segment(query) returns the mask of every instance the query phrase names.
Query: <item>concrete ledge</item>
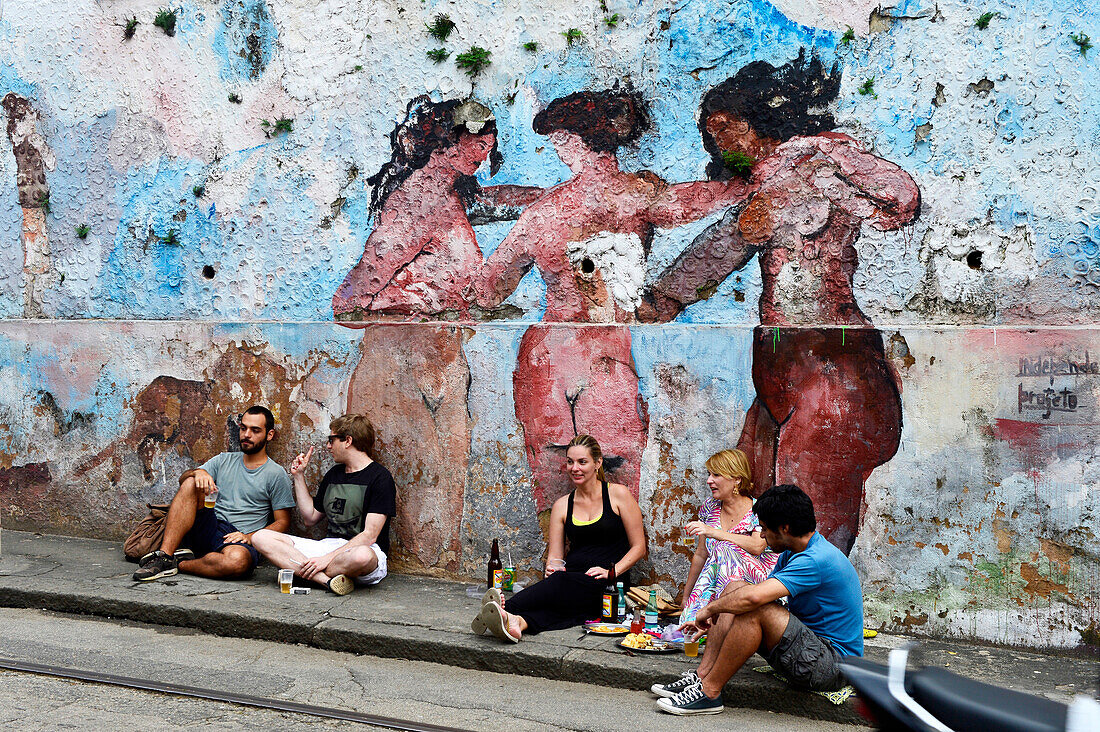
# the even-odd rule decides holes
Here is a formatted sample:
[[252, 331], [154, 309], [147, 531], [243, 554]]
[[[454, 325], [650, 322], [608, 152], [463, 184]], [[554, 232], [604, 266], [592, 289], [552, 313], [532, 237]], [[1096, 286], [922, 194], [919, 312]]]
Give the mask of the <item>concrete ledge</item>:
[[[462, 583], [399, 575], [390, 576], [378, 587], [361, 589], [341, 598], [318, 588], [308, 595], [282, 595], [277, 589], [274, 570], [264, 566], [250, 579], [228, 582], [181, 575], [150, 583], [134, 583], [130, 576], [137, 566], [124, 561], [118, 544], [85, 539], [7, 532], [0, 564], [0, 605], [107, 617], [194, 629], [211, 634], [309, 645], [328, 650], [392, 658], [403, 658], [508, 674], [518, 674], [631, 689], [647, 689], [654, 681], [673, 678], [694, 664], [680, 654], [630, 655], [617, 647], [618, 638], [583, 637], [580, 628], [540, 634], [513, 645], [473, 635], [468, 627], [479, 601], [467, 597]], [[924, 642], [926, 660], [980, 680], [1065, 700], [1076, 691], [1091, 691], [1096, 669], [1090, 661], [941, 642]], [[771, 676], [751, 671], [764, 662], [756, 656], [724, 688], [727, 705], [777, 711], [833, 722], [862, 723], [851, 702], [837, 707], [820, 696], [792, 689]], [[889, 649], [909, 640], [898, 636], [882, 636], [867, 646], [867, 657], [883, 660]]]

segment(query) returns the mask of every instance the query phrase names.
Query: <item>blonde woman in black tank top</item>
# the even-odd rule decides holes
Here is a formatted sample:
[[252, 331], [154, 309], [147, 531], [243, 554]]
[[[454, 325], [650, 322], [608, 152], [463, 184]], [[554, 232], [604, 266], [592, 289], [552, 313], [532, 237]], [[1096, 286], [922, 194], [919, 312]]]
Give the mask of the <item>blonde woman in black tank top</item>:
[[[524, 635], [569, 627], [600, 616], [602, 592], [612, 564], [617, 577], [629, 585], [629, 570], [648, 553], [641, 512], [636, 499], [625, 486], [607, 482], [602, 469], [602, 452], [597, 441], [589, 435], [578, 435], [570, 441], [566, 456], [566, 471], [573, 489], [554, 503], [551, 510], [547, 567], [545, 579], [513, 595], [505, 611], [502, 595], [493, 591], [488, 592], [481, 610], [470, 626], [479, 635], [487, 630], [500, 639], [515, 643]], [[565, 560], [565, 570], [551, 569], [554, 560]]]

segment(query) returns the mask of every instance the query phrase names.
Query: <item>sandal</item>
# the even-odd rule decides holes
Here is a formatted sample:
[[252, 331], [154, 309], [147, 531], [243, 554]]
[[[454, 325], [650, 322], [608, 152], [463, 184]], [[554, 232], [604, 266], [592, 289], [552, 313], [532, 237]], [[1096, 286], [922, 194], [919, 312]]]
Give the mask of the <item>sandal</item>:
[[[500, 589], [494, 588], [490, 588], [483, 596], [481, 602], [483, 608], [492, 601], [503, 607], [503, 594]], [[485, 623], [481, 621], [480, 613], [475, 617], [471, 623], [471, 628], [474, 633], [478, 635], [483, 635], [488, 629]]]
[[480, 622], [497, 638], [513, 643], [518, 643], [521, 639], [514, 636], [508, 631], [507, 624], [502, 608], [495, 602], [490, 602], [483, 606], [478, 616], [475, 620]]

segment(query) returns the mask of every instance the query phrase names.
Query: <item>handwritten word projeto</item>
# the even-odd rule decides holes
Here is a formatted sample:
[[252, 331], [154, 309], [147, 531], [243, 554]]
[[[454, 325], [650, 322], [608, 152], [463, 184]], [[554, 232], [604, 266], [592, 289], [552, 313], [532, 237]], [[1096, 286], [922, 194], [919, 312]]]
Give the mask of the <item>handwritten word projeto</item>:
[[1042, 418], [1047, 420], [1053, 412], [1075, 412], [1078, 408], [1078, 396], [1076, 392], [1068, 388], [1057, 390], [1053, 388], [1047, 388], [1041, 391], [1025, 390], [1022, 382], [1018, 388], [1018, 412], [1031, 411], [1043, 411]]

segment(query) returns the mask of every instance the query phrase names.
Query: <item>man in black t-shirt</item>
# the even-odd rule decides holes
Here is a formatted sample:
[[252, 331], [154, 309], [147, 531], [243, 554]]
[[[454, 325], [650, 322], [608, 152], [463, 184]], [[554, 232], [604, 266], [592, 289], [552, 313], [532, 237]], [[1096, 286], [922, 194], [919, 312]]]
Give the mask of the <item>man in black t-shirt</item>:
[[309, 527], [326, 517], [328, 521], [327, 537], [319, 541], [266, 530], [259, 531], [253, 537], [253, 546], [276, 567], [294, 570], [296, 575], [326, 586], [337, 595], [349, 594], [356, 583], [374, 585], [386, 577], [390, 519], [396, 512], [396, 493], [394, 481], [388, 470], [373, 460], [374, 427], [365, 415], [348, 414], [331, 421], [327, 446], [336, 464], [323, 478], [315, 497], [310, 496], [304, 480], [304, 471], [313, 454], [313, 446], [293, 461], [290, 468], [296, 503], [304, 523]]

